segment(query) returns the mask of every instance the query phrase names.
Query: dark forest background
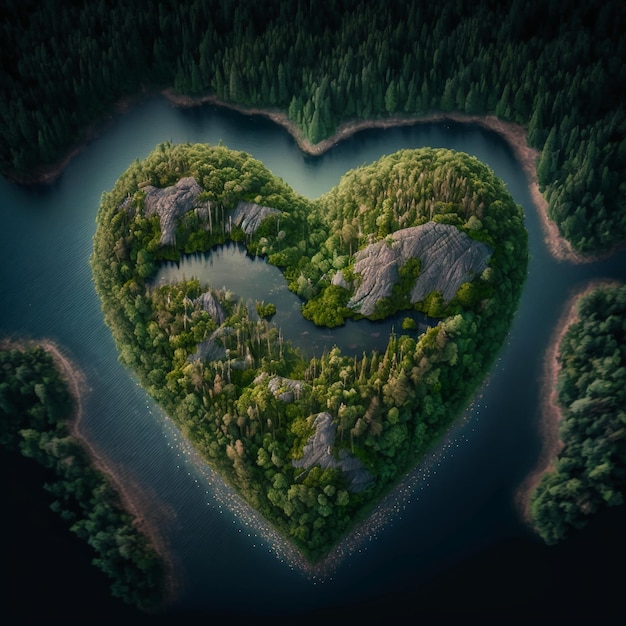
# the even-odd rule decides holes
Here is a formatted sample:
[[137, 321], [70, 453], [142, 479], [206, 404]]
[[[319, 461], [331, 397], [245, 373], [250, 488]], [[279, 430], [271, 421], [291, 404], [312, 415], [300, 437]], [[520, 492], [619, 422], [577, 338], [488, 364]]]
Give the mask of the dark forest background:
[[437, 3], [367, 0], [233, 2], [222, 0], [173, 1], [119, 0], [68, 1], [4, 0], [0, 1], [0, 117], [0, 171], [10, 177], [29, 180], [85, 139], [88, 127], [105, 119], [122, 99], [167, 88], [192, 96], [211, 94], [226, 102], [284, 111], [313, 144], [333, 133], [339, 124], [348, 120], [403, 115], [419, 115], [434, 111], [488, 114], [526, 126], [530, 145], [543, 151], [537, 167], [540, 186], [550, 204], [550, 215], [577, 251], [588, 254], [610, 249], [626, 239], [625, 183], [622, 176], [626, 162], [626, 117], [623, 96], [626, 74], [626, 10], [620, 1], [587, 0], [507, 1], [478, 0]]

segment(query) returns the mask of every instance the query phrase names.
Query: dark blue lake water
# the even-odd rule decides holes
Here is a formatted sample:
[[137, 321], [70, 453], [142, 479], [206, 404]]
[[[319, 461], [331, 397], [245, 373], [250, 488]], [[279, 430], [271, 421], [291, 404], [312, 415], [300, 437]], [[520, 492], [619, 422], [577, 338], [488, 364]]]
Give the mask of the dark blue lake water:
[[[454, 124], [421, 124], [410, 128], [362, 132], [318, 158], [304, 156], [286, 132], [265, 120], [209, 108], [181, 111], [156, 97], [127, 112], [71, 162], [58, 182], [41, 190], [25, 189], [0, 179], [0, 287], [0, 335], [53, 339], [84, 372], [87, 388], [82, 431], [129, 488], [139, 494], [145, 513], [159, 528], [170, 547], [181, 579], [181, 593], [172, 611], [236, 617], [241, 615], [328, 616], [372, 616], [377, 610], [389, 617], [504, 610], [504, 617], [538, 609], [538, 598], [550, 597], [564, 580], [572, 591], [586, 579], [587, 590], [599, 581], [588, 577], [593, 559], [611, 558], [615, 514], [567, 546], [548, 550], [521, 522], [514, 501], [516, 490], [539, 456], [539, 397], [544, 349], [570, 292], [591, 278], [626, 278], [625, 255], [585, 266], [555, 262], [547, 251], [525, 179], [509, 147], [496, 135], [477, 127]], [[525, 211], [531, 251], [528, 279], [510, 335], [484, 388], [457, 427], [378, 517], [371, 534], [365, 530], [325, 576], [302, 573], [287, 550], [261, 529], [265, 524], [244, 508], [194, 456], [176, 430], [118, 361], [111, 334], [104, 324], [88, 266], [100, 197], [134, 159], [145, 157], [158, 143], [165, 141], [222, 143], [249, 152], [300, 193], [313, 199], [335, 186], [344, 172], [402, 148], [430, 146], [466, 151], [490, 165]]]

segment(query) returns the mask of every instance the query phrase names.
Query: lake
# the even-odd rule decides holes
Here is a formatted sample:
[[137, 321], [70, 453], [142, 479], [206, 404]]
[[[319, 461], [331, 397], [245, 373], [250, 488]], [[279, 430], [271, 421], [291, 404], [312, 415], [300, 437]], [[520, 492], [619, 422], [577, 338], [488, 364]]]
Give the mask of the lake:
[[[554, 261], [545, 248], [540, 224], [529, 196], [527, 182], [507, 144], [499, 136], [476, 126], [446, 123], [361, 132], [319, 157], [304, 156], [286, 131], [267, 120], [209, 107], [187, 110], [176, 109], [161, 98], [151, 98], [112, 121], [109, 128], [72, 161], [58, 181], [46, 188], [26, 189], [0, 179], [1, 228], [0, 233], [0, 335], [51, 339], [59, 344], [84, 373], [86, 386], [82, 432], [132, 493], [137, 493], [146, 516], [157, 525], [169, 545], [182, 582], [179, 598], [170, 611], [234, 616], [251, 615], [373, 615], [376, 610], [392, 615], [416, 616], [439, 612], [523, 608], [531, 613], [538, 598], [557, 596], [563, 583], [571, 594], [582, 584], [610, 590], [611, 581], [586, 573], [599, 568], [615, 549], [616, 533], [624, 514], [612, 512], [567, 545], [548, 550], [521, 522], [513, 500], [517, 489], [538, 458], [541, 442], [538, 434], [540, 385], [545, 348], [570, 292], [594, 277], [626, 280], [625, 254], [594, 264], [577, 265]], [[348, 546], [334, 569], [319, 575], [301, 571], [285, 546], [276, 545], [249, 511], [232, 512], [233, 495], [197, 459], [165, 416], [118, 361], [112, 337], [102, 318], [89, 267], [98, 201], [134, 159], [142, 159], [162, 141], [223, 143], [230, 148], [249, 152], [300, 193], [313, 199], [336, 185], [344, 172], [402, 148], [443, 147], [469, 152], [490, 165], [525, 211], [530, 247], [528, 278], [511, 332], [483, 389], [451, 434], [381, 513], [373, 532]], [[22, 526], [25, 541], [35, 530], [27, 523]]]

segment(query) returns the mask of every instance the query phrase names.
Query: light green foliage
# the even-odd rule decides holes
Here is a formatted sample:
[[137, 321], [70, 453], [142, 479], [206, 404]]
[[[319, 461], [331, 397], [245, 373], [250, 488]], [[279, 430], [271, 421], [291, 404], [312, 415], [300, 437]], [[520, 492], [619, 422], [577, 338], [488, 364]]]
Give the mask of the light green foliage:
[[256, 302], [255, 307], [256, 311], [259, 317], [269, 319], [276, 313], [276, 306], [272, 303]]
[[[402, 151], [346, 175], [335, 189], [315, 202], [297, 195], [250, 156], [218, 146], [162, 144], [142, 162], [133, 164], [101, 201], [92, 264], [95, 284], [123, 363], [129, 367], [208, 462], [312, 561], [320, 558], [443, 433], [468, 400], [490, 366], [510, 323], [526, 273], [527, 242], [520, 211], [492, 172], [473, 158], [443, 150]], [[357, 249], [382, 230], [385, 237], [398, 228], [428, 221], [435, 208], [421, 185], [436, 188], [446, 198], [437, 211], [453, 210], [462, 227], [477, 232], [493, 246], [491, 273], [476, 280], [490, 289], [485, 306], [464, 289], [453, 306], [455, 317], [450, 317], [435, 294], [426, 308], [442, 317], [438, 325], [421, 337], [391, 334], [385, 352], [348, 358], [336, 348], [307, 361], [266, 318], [272, 305], [258, 302], [259, 318], [249, 315], [247, 307], [230, 291], [211, 291], [227, 318], [221, 325], [192, 302], [207, 288], [194, 280], [150, 289], [147, 268], [197, 245], [202, 251], [229, 239], [235, 231], [226, 230], [228, 211], [242, 199], [281, 210], [280, 218], [270, 218], [252, 235], [235, 234], [251, 254], [264, 253], [269, 262], [279, 263], [290, 288], [307, 298], [302, 314], [328, 326], [340, 325], [352, 313], [346, 306], [351, 291], [328, 280], [340, 267], [347, 284], [356, 280], [352, 259]], [[191, 222], [177, 229], [176, 246], [155, 247], [153, 225], [143, 217], [139, 183], [160, 180], [169, 185], [182, 176], [194, 176], [212, 203], [211, 232], [205, 239], [194, 238], [195, 229], [207, 226]], [[374, 481], [363, 493], [353, 493], [340, 469], [294, 468], [292, 461], [303, 457], [303, 448], [312, 434], [314, 416], [328, 411], [337, 429], [333, 455], [342, 448], [361, 460]], [[419, 260], [409, 260], [400, 270], [400, 287], [376, 312], [381, 317], [406, 306], [406, 297], [420, 270]], [[209, 341], [206, 358], [197, 358], [198, 343]], [[128, 196], [138, 199], [132, 212], [123, 203]], [[481, 228], [470, 218], [480, 211]], [[478, 204], [462, 203], [476, 194]]]

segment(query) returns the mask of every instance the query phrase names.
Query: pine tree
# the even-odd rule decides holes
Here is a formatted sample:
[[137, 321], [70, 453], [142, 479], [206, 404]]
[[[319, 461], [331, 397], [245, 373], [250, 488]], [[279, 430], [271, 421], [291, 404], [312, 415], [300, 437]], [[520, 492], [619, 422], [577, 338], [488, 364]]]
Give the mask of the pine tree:
[[548, 184], [553, 180], [557, 167], [557, 153], [555, 152], [556, 132], [556, 127], [552, 127], [542, 151], [542, 153], [537, 165], [537, 176], [540, 190], [543, 191]]

